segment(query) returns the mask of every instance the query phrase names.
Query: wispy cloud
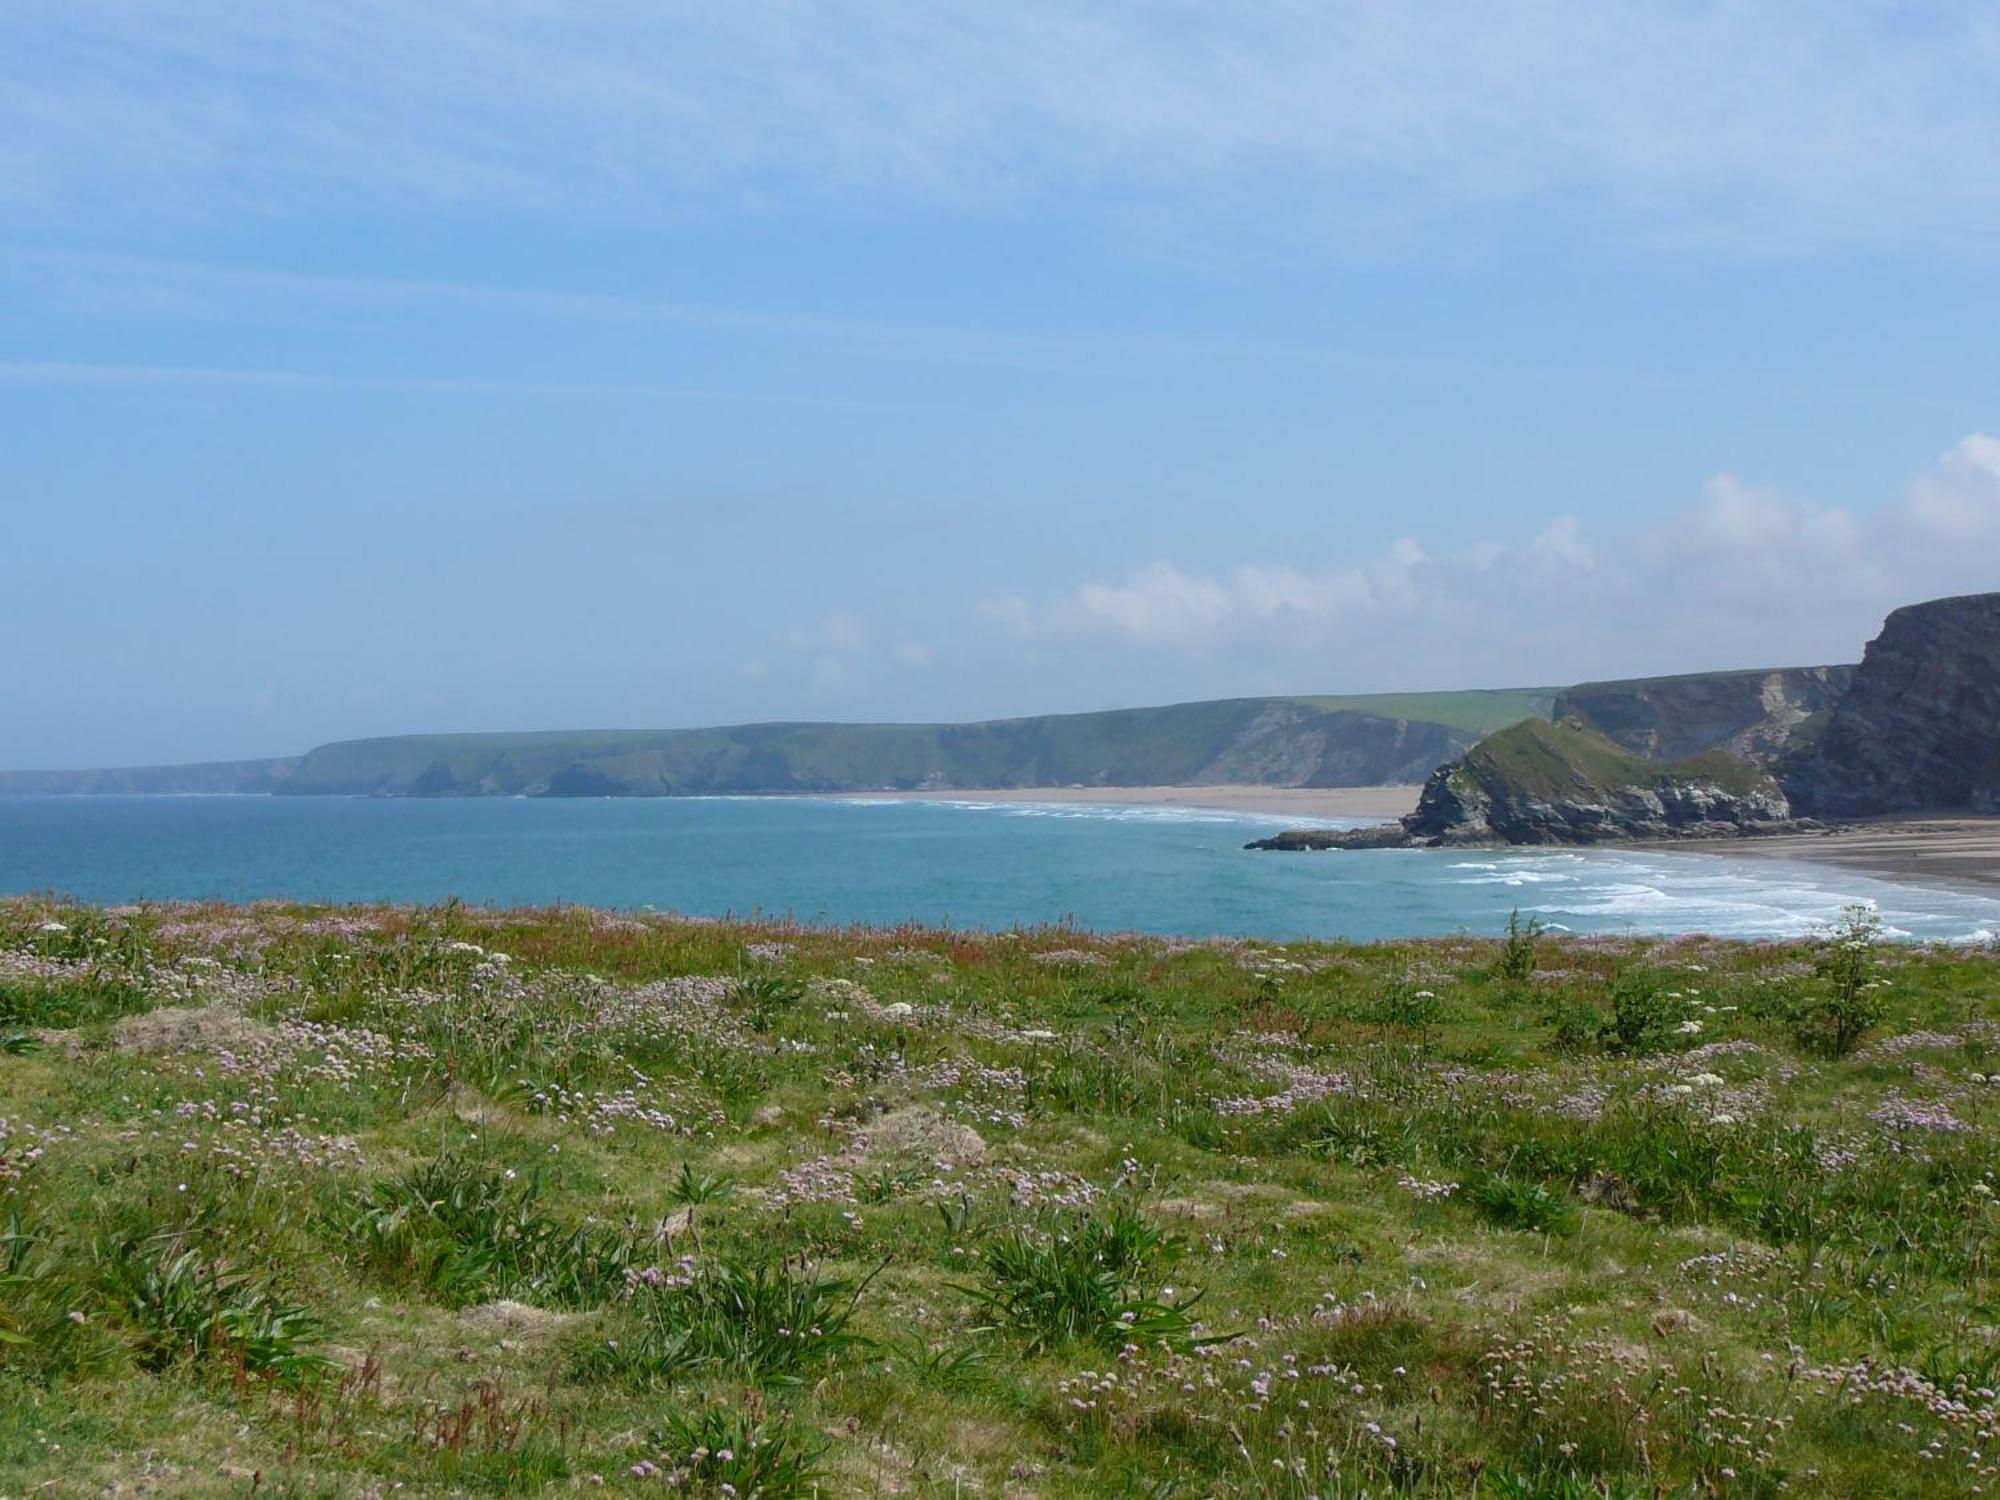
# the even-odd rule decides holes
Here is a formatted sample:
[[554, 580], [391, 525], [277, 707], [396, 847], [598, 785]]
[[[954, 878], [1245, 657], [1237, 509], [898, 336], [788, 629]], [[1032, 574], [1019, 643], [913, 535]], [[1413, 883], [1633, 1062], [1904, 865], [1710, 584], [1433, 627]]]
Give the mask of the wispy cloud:
[[[132, 328], [153, 325], [273, 327], [319, 331], [335, 325], [382, 326], [462, 314], [484, 327], [554, 323], [595, 324], [641, 336], [653, 325], [705, 332], [738, 346], [762, 342], [789, 350], [812, 349], [886, 365], [965, 367], [1114, 378], [1170, 363], [1207, 370], [1222, 366], [1354, 375], [1380, 374], [1494, 384], [1715, 390], [1719, 387], [1793, 396], [1827, 391], [1829, 378], [1793, 382], [1731, 371], [1668, 372], [1635, 366], [1611, 349], [1586, 362], [1559, 364], [1347, 346], [1321, 341], [1082, 329], [1037, 330], [820, 315], [568, 289], [352, 273], [314, 272], [148, 256], [0, 244], [0, 316], [10, 309]], [[735, 399], [733, 393], [658, 386], [406, 377], [17, 360], [0, 366], [0, 377], [93, 380], [202, 380], [507, 391], [532, 390]], [[795, 398], [815, 404], [883, 404], [816, 393]], [[1845, 376], [1838, 388], [1853, 391], [1857, 382]]]
[[49, 386], [104, 387], [235, 387], [314, 392], [334, 390], [391, 392], [443, 396], [483, 396], [707, 402], [826, 406], [841, 409], [880, 409], [884, 404], [822, 395], [641, 383], [513, 380], [295, 371], [265, 368], [0, 359], [0, 383]]
[[0, 25], [0, 198], [15, 204], [268, 212], [356, 199], [543, 206], [585, 198], [618, 212], [668, 213], [696, 194], [749, 206], [787, 193], [911, 195], [986, 209], [1032, 199], [1213, 210], [1218, 206], [1358, 249], [1382, 234], [1449, 254], [1471, 224], [1497, 225], [1518, 209], [1554, 210], [1573, 231], [1593, 238], [1763, 254], [1889, 244], [1990, 252], [2000, 234], [2000, 174], [1990, 145], [2000, 131], [2000, 21], [1984, 3], [1682, 6], [1627, 0], [1446, 1], [1422, 6], [1246, 0], [1223, 7], [1140, 3], [941, 6], [926, 0], [806, 0], [783, 6], [595, 0], [555, 8], [525, 0], [346, 0], [246, 6], [215, 0], [29, 0]]
[[1820, 505], [1723, 474], [1678, 515], [1629, 533], [1591, 538], [1573, 518], [1556, 518], [1525, 541], [1479, 540], [1433, 550], [1413, 539], [1400, 540], [1378, 556], [1317, 567], [1287, 561], [1202, 570], [1158, 560], [1043, 601], [1010, 594], [986, 600], [975, 611], [990, 625], [1023, 641], [1164, 655], [1319, 656], [1351, 676], [1356, 663], [1381, 658], [1431, 684], [1760, 663], [1773, 656], [1853, 653], [1853, 634], [1896, 605], [1942, 594], [2000, 588], [2000, 439], [1976, 432], [1955, 444], [1890, 503], [1871, 513]]

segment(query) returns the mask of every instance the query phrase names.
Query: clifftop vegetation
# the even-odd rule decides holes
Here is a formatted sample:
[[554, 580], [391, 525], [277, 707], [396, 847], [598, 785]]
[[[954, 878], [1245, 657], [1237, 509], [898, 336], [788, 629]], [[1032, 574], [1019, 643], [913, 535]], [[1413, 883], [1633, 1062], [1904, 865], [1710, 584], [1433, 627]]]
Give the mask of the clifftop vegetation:
[[1774, 784], [1768, 774], [1747, 760], [1714, 749], [1663, 764], [1632, 753], [1602, 734], [1574, 720], [1557, 723], [1527, 719], [1484, 740], [1464, 757], [1465, 770], [1492, 791], [1500, 790], [1541, 799], [1601, 797], [1615, 789], [1630, 787], [1658, 788], [1680, 782], [1708, 782], [1739, 795]]
[[1364, 946], [747, 925], [601, 912], [177, 905], [105, 910], [0, 902], [0, 1492], [62, 1495], [676, 1493], [703, 1495], [1401, 1495], [1552, 1499], [1990, 1494], [2000, 1436], [1991, 1259], [2000, 1217], [2000, 972], [1992, 952], [1887, 947], [1864, 922], [1804, 943], [1555, 939], [1519, 922], [1511, 936]]

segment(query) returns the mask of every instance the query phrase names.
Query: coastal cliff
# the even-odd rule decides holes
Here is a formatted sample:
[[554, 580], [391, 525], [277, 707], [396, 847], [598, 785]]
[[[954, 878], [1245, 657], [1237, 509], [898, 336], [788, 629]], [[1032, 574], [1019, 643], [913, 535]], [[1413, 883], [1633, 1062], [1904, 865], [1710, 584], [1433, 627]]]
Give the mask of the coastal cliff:
[[1818, 816], [1841, 817], [1946, 810], [2000, 813], [2000, 592], [1927, 601], [1894, 611], [1867, 650], [1850, 686], [1817, 734], [1779, 768], [1793, 804]]
[[1799, 731], [1835, 707], [1857, 671], [1853, 666], [1814, 667], [1711, 673], [1579, 684], [1556, 697], [1554, 721], [1578, 720], [1629, 751], [1653, 761], [1668, 762], [1716, 749], [1761, 765], [1772, 765], [1784, 754]]
[[1574, 720], [1555, 725], [1530, 719], [1500, 732], [1427, 778], [1416, 809], [1394, 825], [1352, 831], [1294, 830], [1245, 846], [1270, 850], [1357, 849], [1493, 844], [1580, 845], [1643, 839], [1702, 839], [1799, 830], [1781, 786], [1766, 770], [1743, 758], [1715, 750], [1665, 764], [1649, 761]]
[[1242, 699], [1151, 708], [942, 725], [780, 723], [683, 730], [434, 735], [337, 742], [311, 751], [281, 789], [286, 795], [494, 796], [652, 796], [1094, 786], [1251, 784], [1292, 787], [1332, 787], [1414, 783], [1473, 744], [1487, 728], [1473, 695], [1459, 695], [1474, 715], [1457, 723], [1345, 708], [1340, 700]]
[[280, 790], [299, 765], [299, 756], [268, 759], [105, 769], [0, 771], [0, 795], [174, 795], [269, 794]]

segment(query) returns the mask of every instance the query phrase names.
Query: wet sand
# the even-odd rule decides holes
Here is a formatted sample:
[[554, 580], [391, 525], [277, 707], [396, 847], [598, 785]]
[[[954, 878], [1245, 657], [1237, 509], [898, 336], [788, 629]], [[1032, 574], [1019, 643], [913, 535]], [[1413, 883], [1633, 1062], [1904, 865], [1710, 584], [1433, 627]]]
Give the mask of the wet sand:
[[1414, 809], [1420, 789], [1416, 785], [1336, 788], [1294, 788], [1236, 785], [1207, 786], [1068, 787], [869, 792], [850, 794], [885, 800], [1106, 804], [1196, 808], [1288, 815], [1304, 819], [1339, 818], [1392, 820]]
[[1734, 856], [1781, 858], [1844, 867], [1885, 878], [1923, 884], [1972, 885], [1988, 890], [2000, 885], [2000, 816], [1879, 820], [1845, 825], [1826, 833], [1783, 835], [1729, 841], [1707, 846], [1686, 846], [1690, 852], [1725, 853]]

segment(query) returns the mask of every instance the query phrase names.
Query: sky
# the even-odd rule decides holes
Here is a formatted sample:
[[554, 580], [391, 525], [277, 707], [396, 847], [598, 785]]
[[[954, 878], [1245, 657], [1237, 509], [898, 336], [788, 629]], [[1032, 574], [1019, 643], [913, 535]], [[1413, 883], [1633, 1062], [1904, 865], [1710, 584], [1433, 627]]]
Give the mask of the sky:
[[1853, 660], [1895, 604], [2000, 586], [2000, 24], [1991, 4], [1336, 0], [674, 3], [670, 0], [262, 0], [14, 0], [0, 17], [0, 767], [117, 765], [291, 753], [334, 739], [418, 730], [671, 726], [796, 718], [950, 720], [1242, 695], [1549, 684], [1620, 675]]

